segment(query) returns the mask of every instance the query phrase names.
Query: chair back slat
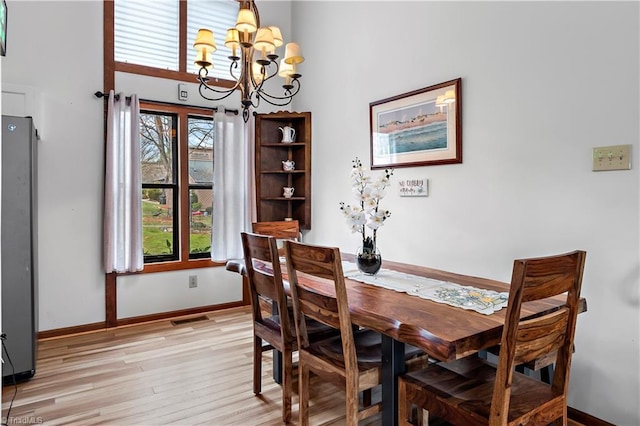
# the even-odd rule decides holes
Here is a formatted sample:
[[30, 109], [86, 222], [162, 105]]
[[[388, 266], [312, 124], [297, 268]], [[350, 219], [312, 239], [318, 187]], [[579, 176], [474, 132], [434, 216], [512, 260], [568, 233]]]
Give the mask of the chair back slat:
[[278, 221], [256, 222], [252, 223], [252, 229], [253, 233], [272, 236], [277, 239], [285, 240], [287, 239], [298, 240], [300, 236], [299, 220], [292, 220], [290, 221]]
[[564, 342], [565, 334], [567, 330], [568, 320], [570, 312], [568, 308], [563, 308], [560, 310], [532, 320], [524, 321], [519, 323], [516, 339], [516, 348], [514, 358], [514, 364], [520, 364], [527, 363], [556, 351], [561, 347]]
[[571, 289], [575, 283], [576, 266], [577, 256], [563, 256], [559, 257], [553, 256], [526, 260], [526, 269], [524, 272], [524, 287], [523, 302], [538, 300], [561, 294]]
[[338, 309], [337, 300], [333, 297], [328, 297], [299, 286], [297, 289], [299, 304], [300, 309], [303, 314], [331, 327], [338, 329], [340, 328], [340, 319], [338, 313]]
[[277, 301], [278, 299], [278, 293], [273, 283], [273, 275], [262, 272], [262, 271], [255, 270], [254, 274], [252, 284], [254, 290], [258, 296], [263, 296], [269, 299]]

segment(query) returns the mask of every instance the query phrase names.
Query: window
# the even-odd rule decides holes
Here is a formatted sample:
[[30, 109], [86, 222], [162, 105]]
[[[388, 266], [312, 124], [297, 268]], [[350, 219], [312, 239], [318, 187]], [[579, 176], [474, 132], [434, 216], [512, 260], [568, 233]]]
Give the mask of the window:
[[[151, 272], [217, 266], [210, 258], [213, 187], [213, 109], [145, 101], [141, 101], [141, 118], [143, 214], [143, 246], [145, 258], [144, 272]], [[196, 83], [193, 42], [199, 28], [206, 27], [214, 31], [219, 50], [213, 55], [219, 77], [218, 86], [231, 87], [234, 83], [228, 80], [229, 65], [224, 65], [230, 52], [224, 45], [225, 30], [234, 26], [239, 6], [238, 0], [104, 0], [104, 90], [115, 87], [115, 72], [122, 72]]]
[[[196, 82], [195, 74], [198, 70], [194, 63], [196, 51], [192, 48], [198, 28], [208, 28], [213, 30], [218, 49], [213, 55], [215, 66], [209, 73], [210, 77], [229, 80], [230, 52], [223, 44], [227, 29], [235, 26], [239, 3], [235, 0], [200, 1], [196, 0], [179, 1], [175, 0], [116, 0], [112, 2], [105, 2], [105, 8], [112, 7], [113, 14], [106, 13], [105, 25], [113, 29], [105, 34], [105, 47], [110, 46], [109, 40], [113, 40], [113, 57], [115, 70], [192, 82]], [[150, 17], [154, 18], [150, 26]], [[107, 18], [113, 16], [112, 21]]]
[[143, 220], [143, 245], [145, 264], [171, 261], [185, 263], [198, 259], [210, 259], [213, 199], [213, 155], [214, 133], [213, 112], [208, 109], [142, 102], [140, 119]]

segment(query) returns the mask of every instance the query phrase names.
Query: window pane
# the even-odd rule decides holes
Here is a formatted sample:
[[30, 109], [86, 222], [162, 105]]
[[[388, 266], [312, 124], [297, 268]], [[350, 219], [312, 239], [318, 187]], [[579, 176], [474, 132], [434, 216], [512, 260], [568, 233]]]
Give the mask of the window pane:
[[212, 118], [188, 117], [189, 178], [190, 188], [190, 213], [191, 217], [190, 224], [190, 255], [210, 254], [211, 238], [212, 209], [213, 159], [213, 145], [214, 127]]
[[212, 205], [213, 190], [209, 189], [203, 189], [199, 188], [190, 190], [191, 209], [190, 210], [191, 217], [190, 224], [190, 254], [209, 254], [211, 245]]
[[174, 178], [173, 161], [174, 155], [173, 150], [175, 133], [175, 122], [177, 121], [174, 116], [170, 115], [141, 112], [140, 117], [141, 147], [141, 159], [142, 183], [174, 183]]
[[114, 0], [114, 56], [116, 61], [130, 63], [171, 70], [178, 70], [179, 54], [179, 0]]
[[174, 214], [173, 207], [174, 205], [173, 190], [166, 188], [143, 188], [143, 201], [142, 205], [143, 209], [143, 247], [144, 257], [153, 256], [172, 255], [175, 249], [174, 236]]
[[235, 27], [239, 7], [239, 3], [235, 0], [219, 0], [215, 1], [188, 1], [187, 6], [187, 71], [197, 73], [198, 67], [194, 64], [196, 52], [193, 46], [197, 33], [200, 28], [206, 28], [213, 31], [217, 50], [213, 54], [213, 59], [214, 67], [209, 72], [209, 76], [223, 79], [230, 80], [229, 69], [231, 62], [228, 58], [231, 54], [231, 50], [224, 45], [227, 29]]
[[213, 142], [214, 128], [212, 119], [189, 117], [188, 122], [189, 169], [189, 183], [210, 184], [213, 182]]

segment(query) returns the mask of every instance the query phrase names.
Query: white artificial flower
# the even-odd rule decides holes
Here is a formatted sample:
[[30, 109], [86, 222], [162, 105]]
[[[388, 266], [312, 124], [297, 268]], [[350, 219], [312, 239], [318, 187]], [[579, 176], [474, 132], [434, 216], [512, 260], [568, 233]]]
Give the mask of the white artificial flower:
[[368, 220], [367, 226], [371, 229], [376, 230], [383, 225], [384, 220], [387, 218], [387, 211], [379, 211], [381, 210], [374, 212], [371, 216], [369, 222]]
[[349, 221], [360, 226], [364, 225], [366, 222], [366, 217], [364, 211], [360, 210], [352, 210], [351, 214], [349, 216]]
[[372, 198], [374, 198], [378, 200], [383, 199], [386, 194], [385, 187], [380, 187], [376, 186], [376, 187], [371, 188], [370, 194]]
[[365, 212], [369, 213], [376, 208], [378, 204], [378, 200], [374, 197], [369, 197], [363, 200], [364, 203], [363, 206]]

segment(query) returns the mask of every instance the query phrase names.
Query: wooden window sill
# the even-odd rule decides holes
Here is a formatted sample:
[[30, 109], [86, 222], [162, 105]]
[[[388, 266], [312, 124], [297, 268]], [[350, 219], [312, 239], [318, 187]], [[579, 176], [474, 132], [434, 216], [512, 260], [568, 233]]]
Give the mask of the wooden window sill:
[[136, 272], [122, 273], [116, 274], [119, 276], [152, 273], [173, 271], [211, 267], [223, 267], [227, 264], [225, 263], [214, 262], [209, 259], [192, 259], [194, 260], [182, 261], [174, 261], [145, 264], [143, 271]]

